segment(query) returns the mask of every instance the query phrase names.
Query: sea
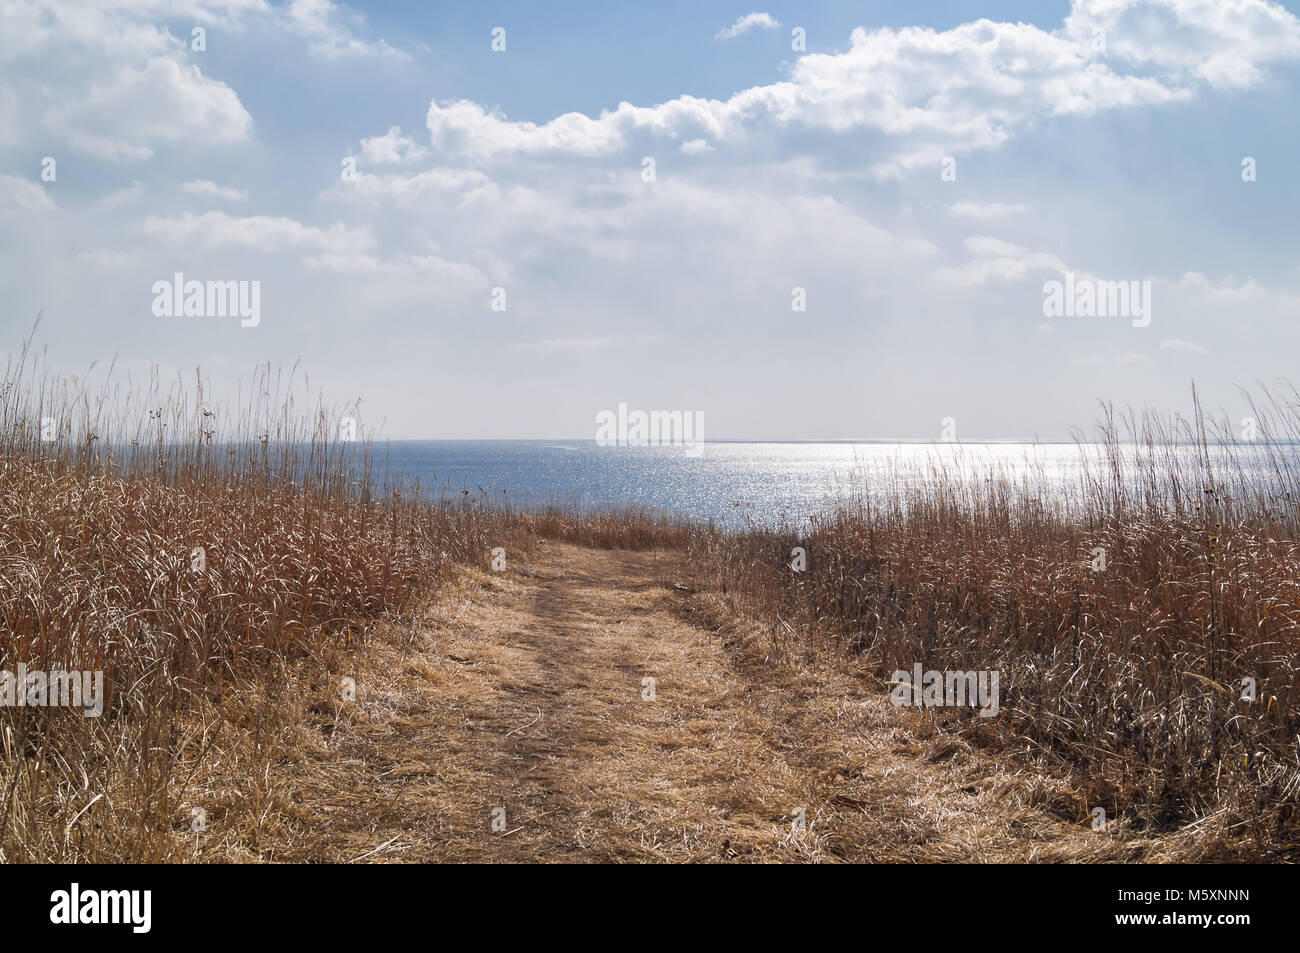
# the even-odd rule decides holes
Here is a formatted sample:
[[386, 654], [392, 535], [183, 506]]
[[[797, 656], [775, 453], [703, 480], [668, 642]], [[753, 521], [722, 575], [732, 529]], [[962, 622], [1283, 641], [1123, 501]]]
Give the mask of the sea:
[[438, 441], [397, 441], [373, 446], [376, 470], [393, 482], [419, 483], [421, 492], [432, 499], [476, 498], [486, 504], [531, 508], [556, 505], [582, 512], [637, 507], [734, 528], [802, 523], [840, 503], [866, 497], [882, 497], [898, 484], [931, 479], [937, 470], [979, 481], [995, 474], [1049, 488], [1078, 488], [1084, 453], [1094, 455], [1098, 448], [1069, 443], [736, 442], [709, 442], [696, 456], [679, 446], [640, 447], [600, 446], [593, 441], [502, 440]]

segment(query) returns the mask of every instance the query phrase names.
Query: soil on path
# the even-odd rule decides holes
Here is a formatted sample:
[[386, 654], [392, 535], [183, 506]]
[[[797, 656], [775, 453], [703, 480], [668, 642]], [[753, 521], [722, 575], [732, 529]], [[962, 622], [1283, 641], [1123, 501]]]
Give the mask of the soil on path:
[[769, 664], [755, 652], [741, 627], [721, 631], [692, 610], [711, 595], [682, 591], [676, 558], [654, 553], [598, 550], [548, 541], [510, 561], [506, 573], [468, 573], [440, 599], [404, 646], [374, 652], [347, 718], [334, 720], [297, 764], [284, 765], [271, 780], [277, 817], [248, 859], [381, 862], [690, 861], [1014, 861], [1162, 859], [1159, 845], [1127, 835], [1121, 820], [1094, 832], [1087, 798], [1050, 772], [1012, 768], [909, 710], [892, 707], [879, 680], [843, 667], [812, 670]]

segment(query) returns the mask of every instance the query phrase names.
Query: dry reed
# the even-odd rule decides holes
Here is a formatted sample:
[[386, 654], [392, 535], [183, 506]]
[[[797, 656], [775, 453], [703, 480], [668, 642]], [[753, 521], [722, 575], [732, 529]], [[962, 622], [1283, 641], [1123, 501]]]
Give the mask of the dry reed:
[[[1239, 444], [1226, 420], [1214, 423], [1198, 407], [1190, 418], [1118, 415], [1106, 407], [1095, 444], [1079, 441], [1080, 470], [1068, 485], [1049, 484], [1045, 474], [937, 463], [882, 486], [867, 487], [803, 533], [787, 528], [740, 533], [698, 532], [692, 536], [693, 561], [745, 611], [766, 621], [771, 656], [801, 665], [848, 654], [870, 665], [887, 681], [894, 670], [997, 670], [1001, 677], [1001, 716], [982, 719], [971, 709], [932, 709], [930, 714], [970, 739], [1068, 767], [1096, 805], [1142, 830], [1168, 831], [1214, 819], [1240, 857], [1294, 856], [1300, 791], [1300, 714], [1296, 670], [1300, 655], [1300, 489], [1295, 470], [1300, 429], [1300, 396], [1289, 389], [1255, 400], [1256, 440]], [[806, 547], [808, 571], [793, 572], [790, 553], [794, 546]]]

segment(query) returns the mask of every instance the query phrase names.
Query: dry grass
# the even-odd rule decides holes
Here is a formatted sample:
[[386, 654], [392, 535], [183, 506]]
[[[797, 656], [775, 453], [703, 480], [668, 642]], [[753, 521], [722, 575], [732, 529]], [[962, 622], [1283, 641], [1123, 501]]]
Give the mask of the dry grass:
[[[936, 468], [845, 506], [803, 534], [786, 531], [692, 535], [693, 563], [732, 597], [732, 605], [765, 622], [768, 655], [800, 666], [838, 655], [858, 659], [885, 680], [895, 669], [996, 670], [1001, 674], [1002, 714], [992, 722], [967, 709], [930, 710], [940, 723], [973, 743], [1022, 752], [1027, 764], [1060, 765], [1086, 788], [1088, 801], [1135, 830], [1160, 834], [1207, 821], [1231, 832], [1216, 848], [1217, 856], [1256, 859], [1295, 856], [1300, 824], [1300, 713], [1296, 670], [1300, 655], [1300, 488], [1293, 473], [1300, 402], [1293, 393], [1257, 408], [1261, 439], [1248, 447], [1236, 446], [1227, 427], [1215, 431], [1199, 413], [1188, 421], [1130, 420], [1122, 430], [1107, 416], [1098, 452], [1080, 446], [1086, 463], [1077, 482], [1063, 489], [997, 472], [966, 474]], [[796, 574], [789, 564], [793, 546], [806, 547], [809, 569]], [[1257, 700], [1242, 701], [1244, 677], [1255, 679]], [[1106, 568], [1094, 572], [1094, 550], [1105, 549]]]
[[[679, 553], [597, 550], [546, 541], [501, 574], [462, 570], [445, 598], [392, 642], [372, 642], [358, 680], [363, 687], [344, 724], [317, 715], [301, 758], [270, 770], [278, 811], [259, 843], [264, 857], [315, 862], [546, 861], [617, 862], [931, 862], [1160, 860], [1182, 855], [1176, 839], [1139, 837], [1123, 823], [1094, 833], [1084, 794], [1049, 769], [1016, 769], [887, 704], [870, 672], [851, 664], [819, 668], [775, 666], [761, 655], [762, 633], [735, 616], [710, 592], [684, 593], [678, 582], [686, 571]], [[655, 679], [654, 698], [646, 698], [646, 677]]]
[[538, 537], [605, 549], [645, 550], [658, 549], [684, 549], [694, 528], [687, 521], [651, 511], [631, 508], [590, 513], [581, 513], [556, 507], [549, 507], [535, 514], [518, 514], [521, 526]]
[[233, 413], [206, 405], [200, 386], [92, 396], [26, 360], [7, 370], [0, 392], [0, 669], [103, 671], [108, 707], [98, 719], [69, 708], [0, 708], [0, 859], [7, 861], [171, 860], [187, 856], [174, 834], [190, 829], [198, 803], [232, 830], [256, 828], [266, 807], [259, 772], [294, 747], [305, 707], [339, 699], [338, 669], [378, 623], [410, 613], [455, 563], [488, 561], [491, 547], [525, 545], [502, 515], [473, 504], [427, 507], [408, 492], [372, 484], [366, 443], [338, 443], [340, 413], [318, 408], [304, 420], [295, 415], [292, 395], [263, 372], [250, 407]]
[[[1264, 396], [1258, 442], [1242, 448], [1204, 419], [1104, 421], [1101, 448], [1071, 486], [934, 469], [864, 495], [799, 535], [782, 529], [728, 534], [639, 511], [586, 515], [559, 508], [524, 514], [465, 500], [429, 506], [414, 487], [374, 481], [369, 443], [337, 440], [347, 409], [303, 404], [288, 379], [262, 371], [243, 407], [209, 406], [200, 383], [93, 394], [24, 357], [0, 380], [0, 668], [103, 670], [109, 702], [100, 719], [62, 708], [0, 708], [0, 861], [509, 859], [1120, 860], [1293, 858], [1297, 841], [1300, 489], [1293, 471], [1300, 398]], [[987, 721], [966, 710], [896, 711], [880, 678], [916, 662], [935, 669], [1000, 670], [1003, 715]], [[495, 840], [482, 810], [501, 802], [523, 827]], [[1087, 812], [1100, 805], [1115, 822], [1107, 838], [1091, 836]], [[642, 676], [659, 677], [660, 707], [647, 707], [639, 696]], [[791, 837], [789, 811], [808, 804], [810, 829]], [[510, 572], [485, 573], [495, 546], [509, 549]], [[808, 549], [808, 572], [789, 570], [792, 546]], [[1239, 701], [1241, 678], [1255, 678], [1258, 701]], [[342, 699], [342, 677], [360, 684], [357, 702]], [[1089, 566], [1097, 546], [1107, 550], [1104, 572]]]

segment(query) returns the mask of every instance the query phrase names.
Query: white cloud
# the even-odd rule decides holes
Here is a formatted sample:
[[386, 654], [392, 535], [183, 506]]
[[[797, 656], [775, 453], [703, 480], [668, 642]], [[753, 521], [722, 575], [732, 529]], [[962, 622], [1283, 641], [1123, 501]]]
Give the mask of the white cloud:
[[1203, 273], [1193, 272], [1186, 272], [1179, 281], [1180, 286], [1191, 290], [1208, 299], [1222, 301], [1233, 301], [1250, 299], [1262, 295], [1263, 289], [1251, 278], [1235, 286], [1230, 283], [1232, 279], [1227, 279], [1224, 284], [1214, 285]]
[[1075, 0], [1063, 31], [1081, 42], [1091, 42], [1097, 28], [1105, 31], [1106, 56], [1136, 67], [1159, 67], [1180, 84], [1204, 83], [1219, 89], [1243, 89], [1262, 81], [1266, 66], [1295, 60], [1300, 54], [1300, 37], [1296, 17], [1279, 4], [1256, 0]]
[[343, 274], [398, 276], [431, 276], [442, 281], [454, 281], [476, 286], [486, 285], [488, 278], [474, 265], [451, 261], [434, 254], [401, 254], [385, 260], [374, 253], [378, 243], [368, 227], [354, 227], [339, 223], [323, 228], [307, 225], [286, 217], [257, 216], [235, 217], [217, 210], [198, 215], [190, 214], [174, 217], [148, 217], [135, 228], [140, 234], [159, 240], [170, 248], [209, 249], [224, 247], [244, 247], [263, 252], [298, 252], [307, 267]]
[[139, 198], [143, 193], [143, 184], [139, 181], [134, 181], [129, 185], [104, 196], [95, 203], [96, 208], [103, 210], [113, 209], [130, 204]]
[[406, 163], [418, 160], [426, 156], [429, 152], [409, 137], [402, 135], [399, 126], [393, 125], [385, 135], [366, 138], [361, 140], [361, 157], [368, 162], [378, 164], [393, 164]]
[[[1063, 28], [1049, 32], [1027, 23], [972, 22], [942, 31], [924, 27], [855, 29], [846, 52], [809, 54], [797, 59], [789, 80], [744, 90], [723, 101], [684, 96], [647, 108], [624, 102], [596, 117], [570, 112], [546, 122], [512, 121], [471, 101], [431, 102], [426, 119], [432, 142], [439, 150], [482, 158], [515, 154], [612, 155], [630, 147], [632, 138], [684, 140], [704, 139], [719, 147], [801, 128], [840, 133], [865, 129], [886, 139], [871, 173], [883, 177], [977, 150], [995, 148], [1031, 124], [1056, 115], [1083, 114], [1190, 100], [1202, 85], [1231, 89], [1257, 82], [1267, 64], [1300, 59], [1300, 20], [1263, 0], [1228, 0], [1223, 4], [1184, 0], [1142, 3], [1137, 0], [1078, 0]], [[1140, 21], [1143, 12], [1164, 22], [1163, 41], [1147, 49], [1123, 33]], [[1092, 27], [1108, 30], [1109, 52], [1092, 50]], [[1219, 35], [1229, 19], [1225, 43]], [[1219, 64], [1206, 67], [1206, 54]]]
[[57, 205], [46, 188], [39, 184], [18, 176], [0, 173], [0, 210], [7, 204], [22, 211], [37, 212], [53, 210]]
[[[343, 5], [326, 0], [291, 0], [286, 4], [273, 4], [263, 0], [63, 0], [55, 5], [43, 0], [9, 0], [0, 7], [0, 62], [47, 55], [51, 49], [70, 44], [120, 58], [133, 53], [142, 58], [173, 51], [188, 43], [190, 26], [219, 27], [229, 35], [255, 26], [261, 29], [282, 29], [307, 40], [310, 50], [322, 57], [362, 56], [407, 57], [383, 40], [367, 41], [359, 39], [352, 30], [364, 24], [364, 18]], [[184, 21], [182, 45], [161, 23], [177, 20]]]
[[[1275, 257], [1241, 246], [1223, 259], [1194, 207], [1184, 228], [1139, 211], [1121, 248], [1113, 239], [1118, 214], [1178, 199], [1160, 182], [1138, 195], [1097, 164], [1129, 122], [1071, 122], [1071, 136], [1091, 137], [1089, 162], [1055, 169], [1031, 164], [1042, 146], [962, 164], [960, 184], [943, 186], [927, 155], [990, 149], [1057, 114], [1189, 99], [1231, 71], [1204, 74], [1167, 53], [1136, 63], [1112, 30], [1110, 54], [1091, 54], [1083, 33], [983, 22], [958, 28], [859, 31], [836, 52], [797, 59], [783, 79], [718, 100], [681, 95], [649, 108], [618, 102], [618, 71], [605, 75], [609, 112], [562, 115], [564, 85], [537, 90], [557, 107], [517, 123], [472, 102], [431, 104], [427, 138], [401, 114], [401, 89], [361, 104], [380, 117], [358, 131], [351, 111], [246, 129], [261, 141], [239, 156], [207, 148], [207, 129], [190, 124], [184, 138], [166, 139], [145, 104], [85, 127], [129, 156], [132, 148], [163, 153], [145, 174], [63, 165], [64, 144], [33, 126], [18, 137], [32, 146], [6, 168], [31, 177], [0, 179], [0, 219], [25, 215], [24, 228], [0, 229], [10, 267], [1, 285], [15, 312], [61, 314], [140, 313], [143, 279], [209, 263], [210, 275], [255, 276], [292, 308], [263, 327], [268, 360], [303, 353], [316, 369], [340, 353], [341, 377], [400, 408], [482, 370], [474, 361], [484, 346], [539, 377], [502, 391], [529, 433], [544, 433], [559, 418], [554, 393], [585, 398], [611, 381], [587, 374], [549, 386], [545, 368], [598, 353], [617, 386], [677, 388], [685, 406], [763, 407], [765, 435], [803, 433], [824, 409], [826, 433], [899, 432], [966, 402], [1018, 425], [1090, 415], [1093, 396], [1129, 397], [1139, 385], [1161, 402], [1172, 392], [1142, 365], [1201, 363], [1199, 344], [1168, 337], [1158, 350], [1123, 332], [1127, 322], [1042, 321], [1040, 285], [1079, 264], [1165, 273], [1155, 292], [1173, 323], [1162, 329], [1213, 347], [1217, 380], [1249, 379], [1283, 361], [1296, 300], [1274, 288]], [[49, 99], [25, 85], [16, 100], [20, 120], [30, 121], [159, 58], [185, 68], [223, 64], [232, 85], [284, 66], [176, 53], [177, 38], [150, 23], [113, 27], [114, 51], [74, 76], [80, 51], [34, 19], [32, 36], [0, 38], [0, 91], [18, 64], [58, 88]], [[102, 352], [172, 350], [177, 358], [204, 348], [233, 363], [240, 355], [186, 335], [160, 344], [153, 324], [82, 320], [75, 344]], [[808, 360], [828, 362], [819, 399], [797, 413], [751, 384]], [[1257, 263], [1259, 280], [1212, 271], [1209, 277], [1182, 269], [1215, 261]], [[1215, 123], [1232, 100], [1216, 96], [1204, 109], [1179, 109], [1180, 123]], [[35, 185], [34, 160], [47, 150], [60, 157], [58, 186]], [[1018, 417], [1008, 383], [1029, 379], [1044, 397]], [[299, 83], [258, 94], [284, 116], [298, 105]], [[508, 329], [488, 311], [488, 286], [509, 288]], [[286, 6], [244, 12], [247, 23], [285, 28]], [[919, 167], [923, 173], [903, 187], [875, 188], [866, 180]], [[742, 374], [700, 377], [697, 368], [738, 356]], [[419, 355], [445, 352], [447, 375], [428, 376]], [[790, 315], [790, 288], [808, 288], [809, 315]], [[308, 46], [331, 60], [344, 54], [280, 35], [273, 48]], [[444, 427], [410, 410], [406, 435]], [[341, 182], [337, 162], [349, 152], [357, 157], [357, 179]], [[492, 409], [467, 411], [465, 428], [492, 427]], [[642, 155], [659, 157], [658, 182], [641, 181]], [[342, 58], [310, 69], [346, 73], [361, 68]], [[861, 374], [863, 339], [883, 358]], [[909, 408], [887, 398], [910, 387], [922, 396]], [[392, 334], [357, 333], [357, 314]], [[1200, 43], [1186, 24], [1165, 39]], [[332, 21], [369, 37], [339, 8]], [[1139, 145], [1158, 163], [1167, 143]], [[1195, 21], [1194, 4], [1167, 15]], [[661, 337], [654, 346], [636, 343], [650, 330]], [[159, 145], [193, 143], [183, 156]], [[1171, 251], [1187, 257], [1171, 272]], [[320, 161], [301, 162], [308, 144]]]
[[261, 0], [59, 0], [3, 0], [0, 9], [0, 144], [37, 135], [44, 141], [53, 133], [73, 148], [112, 161], [149, 160], [160, 144], [245, 142], [249, 139], [253, 120], [229, 85], [202, 74], [206, 54], [190, 51], [190, 29], [196, 25], [219, 31], [227, 42], [253, 25], [263, 32], [303, 37], [309, 50], [326, 59], [363, 56], [404, 57], [385, 42], [360, 40], [353, 31], [363, 20], [342, 5], [323, 0], [296, 0], [284, 7]]
[[1003, 217], [1028, 211], [1028, 207], [1022, 204], [982, 203], [973, 202], [958, 202], [949, 206], [949, 213], [954, 216], [984, 220]]
[[9, 0], [0, 6], [0, 63], [38, 62], [76, 47], [83, 52], [83, 58], [103, 63], [141, 62], [159, 54], [179, 52], [183, 44], [158, 22], [182, 17], [195, 22], [238, 29], [246, 15], [268, 14], [271, 8], [261, 0], [191, 0], [177, 3], [172, 0], [63, 0], [56, 4], [38, 0]]
[[903, 241], [901, 249], [904, 253], [920, 255], [931, 255], [940, 253], [939, 246], [930, 240], [914, 237]]
[[364, 22], [364, 18], [329, 0], [291, 0], [285, 11], [285, 20], [290, 30], [308, 40], [311, 48], [316, 54], [328, 58], [384, 57], [401, 60], [409, 59], [409, 55], [393, 47], [383, 40], [367, 41], [359, 39], [342, 21], [351, 20], [355, 25]]
[[492, 183], [485, 173], [475, 170], [434, 168], [411, 174], [390, 173], [379, 175], [358, 171], [355, 181], [344, 183], [340, 180], [323, 193], [332, 197], [353, 200], [392, 199], [402, 204], [425, 200], [443, 200], [449, 198], [468, 201], [481, 190], [489, 187]]
[[1166, 350], [1184, 352], [1200, 355], [1209, 355], [1210, 349], [1201, 345], [1189, 341], [1178, 339], [1163, 339], [1159, 345], [1162, 350]]
[[204, 77], [197, 66], [184, 64], [169, 56], [156, 56], [140, 67], [125, 66], [106, 83], [93, 85], [86, 95], [50, 109], [47, 119], [75, 148], [109, 160], [146, 159], [153, 156], [155, 144], [180, 142], [223, 143], [248, 139], [253, 121], [234, 92], [223, 83]]
[[[543, 125], [530, 122], [511, 122], [498, 112], [489, 113], [473, 101], [461, 100], [439, 104], [435, 99], [430, 105], [426, 119], [433, 146], [440, 151], [464, 153], [468, 155], [491, 156], [503, 153], [566, 153], [592, 156], [612, 153], [623, 146], [623, 135], [608, 113], [595, 120], [581, 113], [567, 113]], [[617, 112], [636, 111], [630, 104], [622, 103]]]
[[291, 249], [303, 249], [340, 254], [350, 254], [374, 248], [375, 240], [367, 228], [351, 228], [339, 222], [326, 229], [305, 225], [290, 218], [265, 216], [233, 217], [223, 212], [213, 211], [199, 215], [187, 214], [177, 217], [148, 217], [136, 228], [144, 235], [161, 240], [170, 245], [192, 247], [243, 246], [269, 252]]
[[752, 12], [739, 18], [729, 27], [724, 28], [715, 35], [714, 39], [733, 39], [756, 28], [771, 29], [779, 28], [781, 24], [771, 14], [764, 12]]
[[982, 256], [1013, 257], [1018, 258], [1026, 255], [1026, 249], [992, 236], [981, 235], [967, 237], [963, 242], [964, 247], [973, 254]]
[[183, 184], [181, 189], [190, 194], [210, 196], [229, 201], [243, 201], [247, 199], [247, 192], [233, 187], [221, 186], [209, 180], [196, 179]]
[[330, 251], [320, 255], [307, 257], [303, 260], [308, 266], [346, 274], [373, 274], [395, 276], [427, 274], [442, 280], [454, 280], [477, 286], [486, 285], [487, 279], [479, 270], [468, 264], [451, 262], [434, 255], [419, 256], [405, 255], [386, 261], [370, 254]]
[[991, 236], [977, 235], [964, 240], [963, 247], [976, 258], [960, 266], [940, 268], [935, 273], [936, 279], [951, 284], [971, 287], [994, 281], [1014, 281], [1023, 279], [1033, 272], [1046, 271], [1062, 272], [1066, 268], [1058, 257], [1049, 253], [1035, 252]]

